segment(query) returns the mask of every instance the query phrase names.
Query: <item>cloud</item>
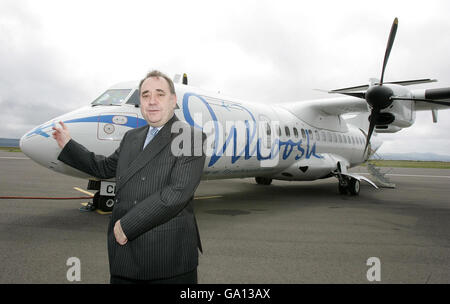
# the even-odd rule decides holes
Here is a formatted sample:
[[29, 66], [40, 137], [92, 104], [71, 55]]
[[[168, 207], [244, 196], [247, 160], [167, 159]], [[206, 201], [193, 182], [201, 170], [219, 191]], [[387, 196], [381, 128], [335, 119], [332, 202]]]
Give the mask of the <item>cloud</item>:
[[0, 118], [2, 125], [0, 132], [0, 137], [19, 137], [33, 127], [67, 111], [78, 104], [78, 100], [86, 97], [85, 93], [74, 84], [75, 80], [68, 74], [60, 55], [55, 53], [47, 47], [42, 39], [40, 22], [28, 11], [15, 2], [5, 2], [0, 14], [0, 76]]
[[[430, 77], [442, 80], [435, 87], [450, 86], [450, 40], [442, 38], [450, 35], [450, 20], [445, 16], [450, 7], [446, 1], [408, 1], [408, 4], [380, 0], [376, 6], [358, 1], [322, 1], [318, 2], [270, 1], [228, 1], [219, 3], [211, 1], [168, 2], [118, 1], [6, 1], [0, 4], [0, 116], [2, 122], [0, 137], [19, 137], [31, 128], [56, 116], [87, 104], [111, 85], [120, 81], [139, 80], [150, 68], [157, 68], [171, 75], [187, 72], [191, 85], [246, 100], [269, 104], [289, 101], [333, 97], [313, 89], [331, 89], [367, 83], [369, 78], [379, 76], [390, 26], [395, 15], [400, 20], [398, 33], [386, 72], [386, 80], [399, 80]], [[450, 111], [440, 111], [438, 125], [431, 123], [430, 113], [419, 113], [415, 126], [394, 134], [379, 135], [387, 141], [382, 149], [393, 151], [408, 147], [450, 154], [445, 132], [449, 128]]]

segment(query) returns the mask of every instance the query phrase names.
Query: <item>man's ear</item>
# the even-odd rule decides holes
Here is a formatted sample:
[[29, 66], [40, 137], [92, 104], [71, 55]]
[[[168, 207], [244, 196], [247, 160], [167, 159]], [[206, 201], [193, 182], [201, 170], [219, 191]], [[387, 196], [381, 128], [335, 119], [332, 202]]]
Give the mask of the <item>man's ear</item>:
[[172, 106], [175, 110], [177, 103], [177, 96], [175, 94], [171, 94], [171, 100]]

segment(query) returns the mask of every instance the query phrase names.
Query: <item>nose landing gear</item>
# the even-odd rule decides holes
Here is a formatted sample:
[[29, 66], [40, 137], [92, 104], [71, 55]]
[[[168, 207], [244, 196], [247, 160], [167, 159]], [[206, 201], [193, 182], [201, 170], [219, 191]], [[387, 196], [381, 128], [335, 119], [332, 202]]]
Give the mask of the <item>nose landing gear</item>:
[[114, 202], [114, 197], [100, 195], [100, 191], [97, 191], [92, 199], [92, 203], [89, 203], [85, 206], [80, 207], [80, 211], [93, 211], [97, 209], [103, 212], [111, 212], [113, 208], [115, 201]]
[[100, 191], [97, 191], [94, 196], [92, 206], [93, 204], [94, 209], [98, 209], [104, 212], [111, 212], [113, 208], [114, 204], [114, 197], [112, 196], [105, 196], [100, 194]]

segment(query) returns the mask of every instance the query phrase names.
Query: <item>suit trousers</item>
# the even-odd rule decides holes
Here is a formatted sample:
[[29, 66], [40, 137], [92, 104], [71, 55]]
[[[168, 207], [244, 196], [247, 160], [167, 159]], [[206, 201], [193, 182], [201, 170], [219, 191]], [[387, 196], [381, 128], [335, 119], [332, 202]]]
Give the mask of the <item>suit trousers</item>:
[[197, 275], [197, 267], [192, 271], [185, 273], [172, 277], [164, 279], [148, 280], [150, 281], [142, 280], [137, 280], [125, 278], [117, 276], [111, 276], [110, 281], [111, 284], [198, 284]]

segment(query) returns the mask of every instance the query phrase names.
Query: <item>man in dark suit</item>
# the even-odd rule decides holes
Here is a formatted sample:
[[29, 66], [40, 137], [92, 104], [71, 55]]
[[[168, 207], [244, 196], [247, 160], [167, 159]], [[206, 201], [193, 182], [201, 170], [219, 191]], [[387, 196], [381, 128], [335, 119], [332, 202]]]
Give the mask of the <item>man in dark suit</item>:
[[[123, 138], [118, 149], [108, 157], [96, 155], [72, 139], [66, 126], [60, 121], [62, 128], [54, 128], [53, 136], [62, 150], [58, 159], [75, 168], [101, 179], [116, 178], [116, 195], [107, 237], [111, 279], [111, 283], [197, 283], [198, 249], [202, 250], [198, 229], [193, 209], [193, 195], [200, 181], [205, 161], [205, 156], [202, 149], [202, 142], [195, 142], [194, 137], [204, 139], [204, 134], [184, 123], [180, 122], [174, 114], [176, 103], [175, 89], [172, 80], [158, 71], [151, 71], [139, 84], [141, 113], [149, 125], [128, 131]], [[180, 154], [171, 143], [176, 136], [184, 136], [183, 144], [190, 144], [190, 153]], [[179, 131], [181, 125], [183, 130], [183, 134], [172, 133], [172, 129]]]

